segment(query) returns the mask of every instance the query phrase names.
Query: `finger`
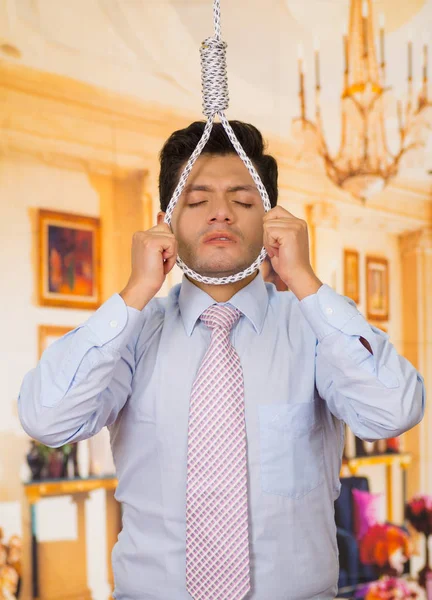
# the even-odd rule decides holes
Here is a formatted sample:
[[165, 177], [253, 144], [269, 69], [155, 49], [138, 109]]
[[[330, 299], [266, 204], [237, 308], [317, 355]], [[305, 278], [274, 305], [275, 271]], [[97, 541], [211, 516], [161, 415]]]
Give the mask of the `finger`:
[[268, 245], [264, 245], [266, 252], [270, 259], [271, 259], [275, 256], [275, 252], [272, 247]]
[[157, 250], [162, 254], [166, 254], [166, 258], [171, 257], [175, 251], [175, 248], [177, 243], [174, 237], [165, 235], [161, 236], [153, 236], [147, 240], [145, 247], [152, 249]]
[[164, 240], [168, 243], [173, 243], [177, 240], [173, 234], [168, 234], [164, 232], [153, 232], [152, 235], [148, 237], [149, 242], [150, 241], [154, 240], [158, 240], [158, 243], [162, 243], [163, 239]]
[[166, 240], [164, 244], [164, 242], [162, 242], [161, 249], [162, 255], [164, 259], [168, 259], [177, 254], [177, 242], [174, 240]]
[[166, 261], [164, 264], [164, 274], [167, 275], [172, 269], [176, 263], [176, 260], [177, 256], [175, 253], [175, 255], [166, 260]]
[[304, 227], [301, 222], [297, 221], [286, 221], [279, 220], [275, 221], [270, 221], [264, 224], [264, 231], [268, 231], [277, 229], [281, 230], [290, 231], [300, 231], [304, 229]]
[[165, 249], [169, 246], [176, 243], [176, 239], [174, 236], [170, 236], [166, 234], [153, 234], [139, 240], [139, 244], [148, 247], [159, 247]]
[[285, 217], [278, 219], [271, 219], [263, 222], [265, 227], [272, 225], [280, 226], [284, 224], [288, 226], [303, 227], [307, 227], [306, 221], [296, 218]]
[[264, 242], [273, 247], [278, 247], [283, 244], [284, 238], [286, 238], [287, 230], [283, 228], [273, 228], [264, 232]]
[[272, 223], [268, 226], [265, 226], [263, 231], [264, 235], [269, 235], [273, 236], [281, 237], [287, 240], [290, 239], [304, 239], [308, 237], [308, 232], [307, 228], [301, 225], [297, 224], [293, 225], [289, 225], [285, 224], [281, 226]]
[[280, 244], [276, 241], [275, 240], [268, 237], [265, 237], [263, 243], [265, 249], [270, 258], [272, 258], [276, 256], [278, 257], [279, 256], [279, 252]]
[[265, 246], [264, 246], [266, 250], [268, 255], [271, 260], [276, 257], [277, 259], [279, 256], [279, 247], [269, 246], [271, 245], [267, 245]]
[[165, 261], [164, 266], [164, 271], [165, 275], [169, 273], [175, 265], [177, 257], [178, 252], [177, 251], [177, 243], [174, 243], [172, 246], [163, 252], [162, 256]]
[[265, 221], [273, 219], [280, 219], [285, 217], [285, 218], [289, 217], [290, 218], [296, 219], [298, 218], [287, 210], [279, 206], [276, 206], [265, 214], [263, 218], [264, 220]]

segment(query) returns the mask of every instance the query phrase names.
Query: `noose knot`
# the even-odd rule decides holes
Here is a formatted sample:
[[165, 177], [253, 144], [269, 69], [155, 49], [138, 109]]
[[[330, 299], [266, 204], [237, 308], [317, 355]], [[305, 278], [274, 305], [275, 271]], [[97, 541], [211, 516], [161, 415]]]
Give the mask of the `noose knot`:
[[229, 103], [227, 71], [226, 54], [227, 45], [224, 41], [213, 38], [208, 38], [202, 43], [200, 51], [201, 57], [201, 70], [203, 101], [203, 112], [205, 116], [210, 117], [227, 110]]

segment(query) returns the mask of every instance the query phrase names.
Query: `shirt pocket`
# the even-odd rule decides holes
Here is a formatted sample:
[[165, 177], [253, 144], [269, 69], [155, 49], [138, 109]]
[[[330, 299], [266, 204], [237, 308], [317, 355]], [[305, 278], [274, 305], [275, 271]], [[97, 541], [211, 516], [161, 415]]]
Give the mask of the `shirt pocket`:
[[296, 499], [301, 498], [320, 485], [324, 481], [323, 454], [323, 431], [319, 416], [319, 407], [316, 401], [311, 402], [288, 404], [259, 404], [261, 483], [262, 490], [267, 493], [285, 496]]

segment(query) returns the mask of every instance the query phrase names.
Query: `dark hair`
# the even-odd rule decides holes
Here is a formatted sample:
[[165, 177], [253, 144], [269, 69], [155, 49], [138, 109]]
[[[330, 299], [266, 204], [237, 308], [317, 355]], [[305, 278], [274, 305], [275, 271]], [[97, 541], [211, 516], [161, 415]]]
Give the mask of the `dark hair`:
[[[160, 165], [159, 186], [161, 211], [165, 212], [177, 185], [183, 168], [198, 144], [204, 130], [205, 121], [192, 122], [187, 128], [173, 132], [165, 143], [160, 154]], [[276, 206], [278, 193], [277, 185], [278, 171], [277, 163], [273, 156], [264, 154], [265, 146], [262, 135], [259, 130], [252, 125], [238, 121], [229, 121], [236, 136], [247, 155], [253, 163], [260, 176], [263, 184], [267, 191], [272, 208]], [[220, 122], [214, 123], [209, 140], [203, 150], [202, 154], [222, 155], [237, 154], [222, 125]]]

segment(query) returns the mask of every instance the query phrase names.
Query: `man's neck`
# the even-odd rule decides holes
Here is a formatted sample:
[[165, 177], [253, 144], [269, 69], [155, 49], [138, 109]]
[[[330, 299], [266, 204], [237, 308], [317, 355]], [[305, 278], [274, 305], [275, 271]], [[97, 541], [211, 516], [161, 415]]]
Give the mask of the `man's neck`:
[[245, 287], [258, 275], [258, 270], [251, 275], [237, 282], [228, 284], [219, 285], [207, 284], [196, 281], [186, 276], [190, 282], [205, 292], [215, 300], [215, 302], [227, 302], [238, 292]]

